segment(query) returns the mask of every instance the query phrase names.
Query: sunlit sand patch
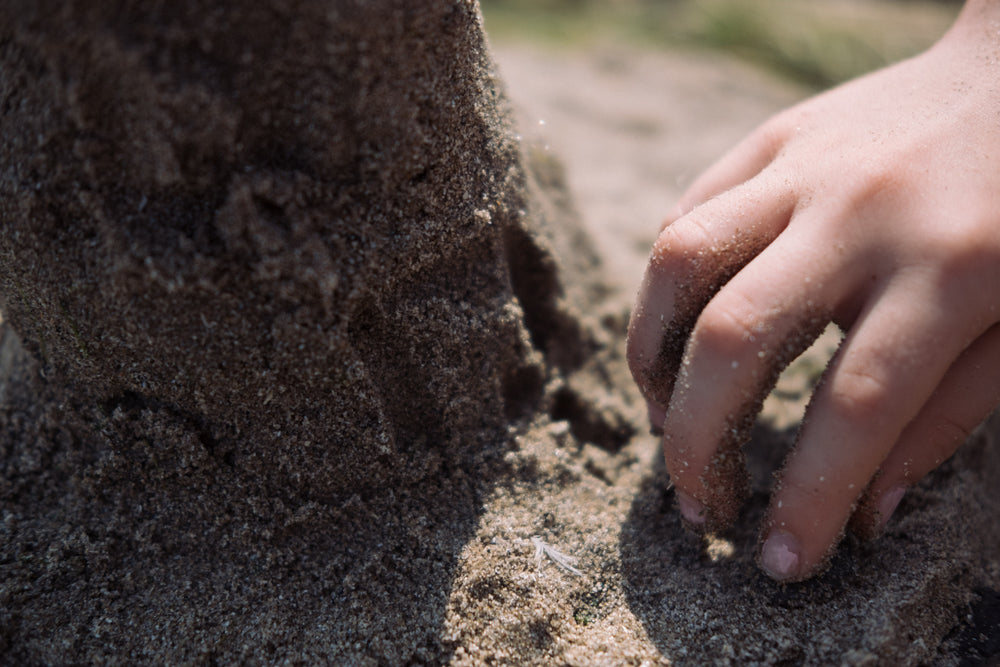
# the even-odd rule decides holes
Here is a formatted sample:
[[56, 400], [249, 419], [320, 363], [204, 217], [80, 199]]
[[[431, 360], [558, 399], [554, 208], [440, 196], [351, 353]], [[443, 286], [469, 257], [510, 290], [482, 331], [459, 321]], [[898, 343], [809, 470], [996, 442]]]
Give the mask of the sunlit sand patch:
[[708, 535], [706, 538], [706, 553], [712, 562], [718, 562], [732, 557], [735, 552], [735, 546], [730, 540], [713, 535]]

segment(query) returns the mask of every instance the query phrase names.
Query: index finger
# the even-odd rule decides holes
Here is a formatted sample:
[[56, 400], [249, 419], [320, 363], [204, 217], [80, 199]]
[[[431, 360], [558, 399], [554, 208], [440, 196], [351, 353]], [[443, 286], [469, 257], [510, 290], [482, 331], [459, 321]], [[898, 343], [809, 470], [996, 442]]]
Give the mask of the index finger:
[[766, 172], [749, 182], [710, 200], [662, 231], [656, 240], [629, 324], [627, 347], [627, 359], [633, 376], [648, 403], [652, 429], [658, 433], [671, 396], [676, 376], [688, 338], [702, 310], [716, 293], [745, 265], [765, 248], [787, 224], [793, 207], [793, 199], [786, 185], [774, 183]]

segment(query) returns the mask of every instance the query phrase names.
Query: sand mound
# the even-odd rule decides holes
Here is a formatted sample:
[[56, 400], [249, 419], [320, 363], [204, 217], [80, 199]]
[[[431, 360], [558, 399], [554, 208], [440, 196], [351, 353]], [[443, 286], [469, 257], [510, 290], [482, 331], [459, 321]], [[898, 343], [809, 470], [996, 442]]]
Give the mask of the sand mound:
[[[5, 12], [0, 67], [5, 98], [0, 286], [8, 356], [7, 477], [15, 487], [6, 497], [24, 555], [6, 581], [32, 582], [34, 604], [18, 596], [8, 604], [8, 650], [46, 660], [128, 654], [186, 659], [217, 644], [231, 656], [226, 634], [248, 632], [247, 612], [285, 630], [302, 622], [257, 604], [272, 597], [243, 569], [317, 558], [316, 590], [292, 592], [309, 582], [280, 583], [296, 614], [321, 615], [304, 597], [339, 606], [370, 558], [406, 561], [385, 590], [423, 605], [424, 586], [444, 596], [455, 552], [473, 526], [480, 474], [506, 447], [508, 423], [545, 408], [547, 384], [582, 363], [593, 346], [566, 299], [552, 249], [558, 246], [583, 269], [594, 257], [574, 234], [539, 234], [546, 210], [524, 171], [490, 63], [474, 2], [409, 2], [217, 4], [206, 14], [201, 3], [139, 3], [125, 10], [87, 1]], [[399, 619], [380, 604], [358, 603], [384, 633], [385, 656], [409, 656], [416, 640], [389, 630]], [[333, 633], [348, 644], [373, 637], [353, 615]], [[38, 524], [40, 487], [47, 487], [57, 526]], [[242, 583], [220, 608], [212, 602], [222, 581]], [[264, 646], [300, 644], [285, 637], [255, 644], [255, 656]], [[64, 556], [40, 558], [39, 544], [50, 545]], [[81, 588], [76, 597], [47, 575]], [[572, 288], [582, 297], [591, 289], [580, 279]], [[41, 625], [59, 630], [24, 639]], [[242, 630], [225, 629], [234, 613]]]
[[51, 14], [6, 16], [3, 63], [11, 109], [5, 116], [4, 220], [0, 277], [4, 315], [44, 367], [88, 396], [123, 442], [136, 440], [134, 419], [144, 412], [196, 434], [212, 457], [289, 497], [318, 499], [371, 484], [410, 482], [436, 472], [433, 452], [476, 451], [493, 443], [509, 418], [534, 409], [544, 384], [549, 339], [561, 363], [580, 363], [584, 336], [561, 310], [559, 281], [549, 248], [534, 240], [517, 145], [504, 115], [473, 3], [280, 3], [248, 10], [243, 3], [218, 3], [207, 17], [198, 3], [142, 3], [125, 12], [80, 1]]

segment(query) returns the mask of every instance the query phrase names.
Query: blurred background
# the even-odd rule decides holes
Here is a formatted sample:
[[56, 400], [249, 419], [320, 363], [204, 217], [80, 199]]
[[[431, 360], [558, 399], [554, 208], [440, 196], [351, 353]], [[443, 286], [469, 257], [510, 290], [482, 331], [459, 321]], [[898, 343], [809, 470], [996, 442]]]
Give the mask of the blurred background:
[[505, 42], [520, 40], [566, 47], [602, 46], [617, 42], [641, 47], [710, 49], [729, 52], [814, 89], [824, 88], [918, 52], [933, 43], [950, 24], [963, 3], [959, 0], [480, 0], [488, 31], [494, 41]]

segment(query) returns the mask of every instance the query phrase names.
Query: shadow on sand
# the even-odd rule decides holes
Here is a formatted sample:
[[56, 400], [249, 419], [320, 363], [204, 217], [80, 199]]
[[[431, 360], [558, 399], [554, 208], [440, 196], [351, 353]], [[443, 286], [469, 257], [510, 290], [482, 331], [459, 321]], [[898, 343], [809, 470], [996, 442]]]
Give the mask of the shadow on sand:
[[[675, 664], [869, 664], [916, 664], [962, 654], [959, 640], [943, 645], [945, 635], [964, 636], [959, 624], [976, 579], [982, 581], [981, 557], [988, 542], [973, 540], [953, 518], [982, 499], [984, 479], [977, 474], [965, 475], [949, 464], [907, 495], [887, 533], [872, 544], [846, 537], [824, 575], [800, 584], [780, 585], [767, 578], [755, 564], [759, 526], [766, 510], [771, 472], [777, 466], [795, 435], [757, 425], [747, 451], [752, 477], [752, 496], [735, 527], [725, 535], [708, 538], [696, 537], [683, 529], [662, 467], [644, 483], [634, 502], [621, 537], [622, 568], [627, 602], [656, 646]], [[983, 457], [985, 442], [967, 444], [967, 457]]]
[[[494, 478], [487, 455], [478, 466], [443, 464], [442, 474], [420, 486], [374, 489], [337, 502], [294, 503], [262, 493], [255, 481], [210, 454], [186, 467], [168, 464], [163, 454], [177, 455], [178, 441], [199, 439], [177, 419], [176, 439], [169, 443], [139, 437], [125, 449], [114, 447], [76, 421], [72, 411], [47, 395], [34, 362], [19, 353], [17, 340], [3, 324], [5, 342], [0, 423], [0, 529], [5, 545], [0, 567], [0, 653], [4, 664], [102, 663], [119, 660], [204, 664], [223, 662], [276, 664], [306, 656], [326, 664], [446, 663], [450, 651], [438, 641], [459, 553], [474, 532], [483, 480]], [[241, 485], [247, 492], [242, 497], [232, 491]]]

